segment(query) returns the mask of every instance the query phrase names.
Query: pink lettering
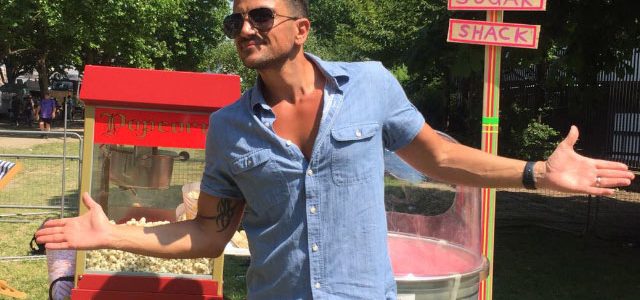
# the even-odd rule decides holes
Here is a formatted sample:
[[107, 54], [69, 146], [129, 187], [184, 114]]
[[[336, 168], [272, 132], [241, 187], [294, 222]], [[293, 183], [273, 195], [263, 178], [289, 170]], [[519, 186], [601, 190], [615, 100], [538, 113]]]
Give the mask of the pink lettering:
[[455, 1], [459, 4], [467, 4], [468, 2], [468, 0], [457, 0]]
[[461, 38], [465, 38], [469, 35], [468, 30], [470, 26], [466, 24], [462, 24], [460, 30], [459, 35]]
[[491, 35], [494, 42], [497, 41], [497, 37], [495, 29], [493, 26], [490, 26], [486, 33], [484, 37], [484, 40], [487, 40], [489, 37]]
[[482, 37], [483, 30], [483, 26], [481, 25], [477, 26], [475, 26], [473, 27], [472, 40], [480, 40]]
[[525, 29], [517, 28], [515, 35], [515, 43], [518, 44], [521, 39], [523, 43], [528, 43], [528, 42], [524, 36], [527, 34], [528, 34], [529, 31]]
[[504, 27], [499, 30], [499, 35], [501, 40], [509, 40], [509, 37], [504, 34], [504, 33], [508, 31], [509, 29], [508, 27]]
[[[529, 2], [529, 0], [522, 0], [522, 5], [520, 6], [525, 7], [532, 7], [534, 6], [533, 3]], [[545, 0], [540, 0], [543, 1]]]

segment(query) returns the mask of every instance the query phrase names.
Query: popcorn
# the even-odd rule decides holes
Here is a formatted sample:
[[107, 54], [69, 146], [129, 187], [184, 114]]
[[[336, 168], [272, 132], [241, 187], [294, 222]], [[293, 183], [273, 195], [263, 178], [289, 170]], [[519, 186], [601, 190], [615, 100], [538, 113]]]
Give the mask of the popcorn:
[[249, 249], [248, 248], [248, 240], [246, 234], [247, 233], [243, 230], [235, 232], [231, 240], [232, 244], [239, 248]]
[[[211, 259], [207, 258], [189, 259], [169, 259], [152, 257], [140, 255], [118, 250], [104, 249], [102, 250], [87, 251], [86, 262], [86, 269], [94, 271], [125, 272], [141, 272], [162, 273], [185, 274], [212, 274], [212, 264]], [[125, 223], [130, 226], [137, 226], [150, 227], [171, 223], [167, 221], [149, 222], [148, 223], [144, 217], [139, 220], [131, 219]], [[115, 224], [114, 220], [109, 222]]]
[[194, 190], [189, 192], [188, 191], [187, 196], [190, 198], [194, 200], [198, 200], [199, 198], [200, 191], [198, 190]]

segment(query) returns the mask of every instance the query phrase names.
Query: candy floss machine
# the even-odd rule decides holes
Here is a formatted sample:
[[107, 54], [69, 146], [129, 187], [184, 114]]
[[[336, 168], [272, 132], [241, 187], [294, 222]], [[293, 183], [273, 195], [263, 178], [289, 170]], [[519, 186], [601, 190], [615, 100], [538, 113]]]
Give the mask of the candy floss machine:
[[[388, 236], [388, 245], [400, 300], [478, 299], [479, 284], [488, 275], [489, 263], [481, 253], [481, 204], [480, 189], [461, 186], [453, 186], [437, 182], [424, 176], [404, 162], [392, 152], [385, 152], [385, 204], [387, 212]], [[451, 142], [456, 142], [450, 136], [440, 133], [442, 138]]]
[[[204, 149], [210, 113], [236, 100], [240, 95], [239, 77], [226, 75], [86, 66], [80, 97], [85, 104], [85, 132], [81, 192], [88, 192], [102, 207], [111, 222], [125, 226], [144, 226], [151, 235], [154, 227], [191, 218], [194, 214], [187, 215], [185, 209], [186, 193], [196, 192], [204, 167]], [[98, 299], [222, 299], [222, 280], [223, 256], [215, 259], [162, 259], [112, 250], [77, 251], [75, 261], [75, 283], [70, 295], [72, 300]], [[85, 213], [87, 209], [81, 202], [80, 213]]]

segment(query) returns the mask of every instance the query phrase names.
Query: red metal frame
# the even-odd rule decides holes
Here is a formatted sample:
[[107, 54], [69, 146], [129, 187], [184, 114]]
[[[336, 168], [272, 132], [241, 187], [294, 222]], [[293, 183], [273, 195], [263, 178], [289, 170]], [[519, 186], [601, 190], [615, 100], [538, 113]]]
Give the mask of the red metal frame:
[[111, 300], [115, 299], [122, 300], [173, 300], [177, 299], [184, 300], [222, 300], [223, 296], [218, 294], [218, 282], [212, 280], [185, 278], [142, 276], [113, 275], [101, 274], [85, 274], [78, 280], [78, 287], [72, 290], [71, 298], [74, 300]]

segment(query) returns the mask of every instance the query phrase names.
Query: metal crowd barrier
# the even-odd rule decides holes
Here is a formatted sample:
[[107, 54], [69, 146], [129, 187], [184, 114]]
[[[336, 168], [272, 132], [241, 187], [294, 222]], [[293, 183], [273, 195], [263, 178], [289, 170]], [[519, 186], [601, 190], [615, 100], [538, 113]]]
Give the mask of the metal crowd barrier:
[[[10, 147], [4, 148], [0, 142], [0, 159], [5, 160], [23, 162], [23, 170], [13, 178], [13, 182], [0, 191], [0, 221], [6, 217], [15, 216], [25, 216], [34, 215], [34, 213], [24, 213], [24, 210], [54, 210], [59, 209], [59, 216], [64, 218], [65, 210], [77, 209], [76, 205], [69, 205], [67, 200], [70, 196], [79, 197], [79, 193], [82, 164], [83, 138], [79, 133], [70, 131], [50, 131], [44, 132], [38, 131], [0, 130], [0, 137], [15, 138], [62, 138], [62, 153], [57, 149], [51, 153], [33, 153], [34, 150]], [[78, 140], [78, 149], [76, 153], [70, 155], [68, 149], [68, 139]], [[16, 213], [6, 213], [7, 209], [20, 210]], [[69, 188], [67, 181], [76, 184]], [[35, 213], [40, 215], [45, 213]]]

